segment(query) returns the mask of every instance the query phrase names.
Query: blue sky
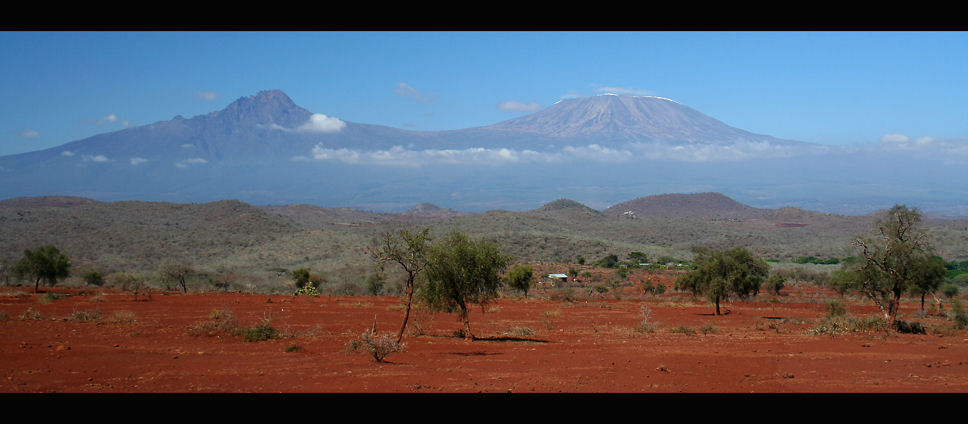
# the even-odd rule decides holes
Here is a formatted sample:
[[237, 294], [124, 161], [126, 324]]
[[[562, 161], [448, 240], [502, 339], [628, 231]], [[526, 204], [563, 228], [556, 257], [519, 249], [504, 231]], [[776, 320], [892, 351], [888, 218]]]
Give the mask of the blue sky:
[[303, 108], [347, 121], [419, 130], [443, 130], [489, 125], [546, 107], [565, 97], [613, 92], [668, 97], [737, 128], [783, 138], [832, 145], [867, 145], [885, 141], [968, 138], [968, 32], [495, 32], [0, 32], [0, 155], [44, 149], [101, 133], [167, 120], [179, 114], [187, 118], [223, 108], [234, 100], [267, 89], [281, 89]]

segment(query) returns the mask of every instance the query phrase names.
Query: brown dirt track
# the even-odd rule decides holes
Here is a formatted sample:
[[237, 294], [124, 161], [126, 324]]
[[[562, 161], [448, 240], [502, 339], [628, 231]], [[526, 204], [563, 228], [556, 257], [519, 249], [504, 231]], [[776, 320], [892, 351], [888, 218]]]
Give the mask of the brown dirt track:
[[[65, 296], [48, 302], [27, 287], [3, 288], [0, 293], [0, 392], [141, 393], [199, 392], [234, 393], [310, 392], [315, 393], [560, 393], [678, 393], [929, 392], [968, 393], [968, 338], [964, 331], [930, 332], [926, 335], [862, 333], [831, 336], [808, 334], [823, 313], [824, 294], [811, 286], [792, 287], [779, 302], [756, 301], [727, 303], [728, 315], [714, 317], [709, 303], [671, 294], [655, 299], [630, 289], [621, 296], [593, 296], [573, 303], [544, 299], [507, 298], [495, 302], [485, 314], [477, 307], [471, 315], [471, 327], [480, 340], [468, 341], [453, 335], [460, 326], [454, 315], [417, 313], [412, 321], [423, 333], [405, 337], [407, 350], [377, 364], [370, 356], [345, 352], [346, 343], [371, 326], [375, 315], [381, 331], [395, 331], [402, 316], [398, 297], [297, 297], [274, 295], [218, 293], [194, 294], [154, 293], [149, 301], [135, 301], [129, 293], [105, 290], [55, 289]], [[270, 341], [246, 342], [241, 337], [192, 335], [188, 327], [207, 320], [215, 309], [230, 310], [241, 325], [251, 326], [266, 318], [285, 336]], [[634, 332], [643, 303], [651, 309], [657, 332]], [[869, 305], [851, 302], [850, 313], [858, 317], [875, 313]], [[950, 326], [941, 318], [921, 318], [929, 326]], [[670, 332], [682, 325], [697, 330], [694, 335]], [[77, 320], [80, 311], [99, 315], [99, 320]], [[902, 313], [913, 314], [917, 304], [909, 299]], [[534, 330], [531, 335], [511, 331], [522, 326]], [[28, 320], [22, 317], [28, 310], [40, 314]], [[715, 332], [698, 331], [707, 323]]]

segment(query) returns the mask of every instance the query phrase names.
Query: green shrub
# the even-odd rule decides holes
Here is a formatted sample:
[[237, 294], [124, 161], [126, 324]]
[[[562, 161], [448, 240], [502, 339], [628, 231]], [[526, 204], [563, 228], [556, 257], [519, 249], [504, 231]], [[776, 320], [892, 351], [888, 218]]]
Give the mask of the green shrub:
[[253, 342], [270, 340], [279, 337], [278, 331], [272, 326], [269, 318], [264, 318], [262, 322], [251, 327], [241, 329], [240, 331], [246, 342]]
[[99, 271], [94, 270], [90, 270], [83, 273], [83, 279], [86, 284], [90, 285], [101, 286], [105, 283], [105, 279]]

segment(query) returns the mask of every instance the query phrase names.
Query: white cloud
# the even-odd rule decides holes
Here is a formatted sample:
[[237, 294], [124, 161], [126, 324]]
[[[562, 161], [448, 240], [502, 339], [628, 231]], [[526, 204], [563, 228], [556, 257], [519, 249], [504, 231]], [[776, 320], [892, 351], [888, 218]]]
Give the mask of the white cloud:
[[181, 168], [186, 168], [191, 165], [204, 164], [208, 161], [203, 158], [189, 158], [191, 159], [186, 159], [175, 163], [175, 166]]
[[99, 125], [107, 123], [116, 123], [120, 122], [125, 128], [131, 124], [126, 120], [121, 120], [115, 113], [110, 113], [95, 122]]
[[114, 123], [118, 121], [119, 119], [117, 115], [113, 113], [112, 113], [100, 118], [97, 122], [98, 124], [109, 123]]
[[147, 162], [147, 159], [146, 159], [139, 157], [134, 157], [129, 160], [129, 161], [132, 166], [136, 166]]
[[70, 151], [66, 151], [66, 150], [61, 152], [61, 156], [63, 156], [70, 157], [75, 155], [76, 154]]
[[312, 149], [312, 157], [317, 160], [334, 160], [351, 164], [361, 164], [416, 167], [434, 164], [467, 165], [500, 165], [510, 163], [535, 162], [546, 162], [559, 160], [556, 154], [545, 154], [528, 150], [514, 150], [505, 148], [491, 149], [484, 148], [411, 150], [398, 145], [388, 150], [362, 151], [343, 148], [331, 149], [318, 145]]
[[21, 136], [25, 138], [35, 138], [40, 136], [39, 132], [33, 129], [25, 129], [21, 131]]
[[904, 134], [896, 133], [890, 133], [883, 136], [878, 140], [883, 143], [898, 143], [902, 144], [906, 143], [910, 141], [910, 137]]
[[307, 122], [297, 128], [297, 131], [306, 132], [337, 132], [346, 126], [345, 122], [337, 118], [327, 116], [323, 114], [314, 113]]
[[435, 96], [431, 93], [424, 93], [411, 86], [405, 82], [400, 82], [394, 90], [395, 93], [401, 96], [411, 98], [424, 103], [431, 103], [436, 101]]
[[[578, 146], [566, 146], [558, 150], [548, 151], [519, 150], [504, 148], [433, 149], [417, 150], [398, 146], [385, 150], [365, 151], [344, 148], [332, 149], [319, 144], [312, 149], [312, 158], [316, 160], [335, 161], [351, 164], [419, 167], [433, 164], [498, 166], [508, 164], [585, 162], [604, 163], [626, 163], [638, 160], [672, 160], [690, 162], [730, 161], [754, 158], [783, 158], [803, 154], [815, 154], [827, 152], [830, 148], [822, 146], [804, 148], [759, 142], [739, 143], [731, 145], [692, 144], [686, 145], [650, 142], [646, 143], [629, 143], [617, 148], [608, 147], [597, 144]], [[306, 160], [304, 156], [297, 156], [292, 160]]]
[[84, 155], [83, 157], [83, 161], [88, 162], [97, 162], [99, 163], [112, 162], [112, 160], [103, 155]]
[[537, 103], [536, 101], [532, 101], [528, 103], [524, 103], [516, 100], [509, 100], [498, 104], [498, 108], [505, 111], [512, 112], [531, 112], [540, 110], [542, 108], [541, 104]]
[[196, 91], [195, 93], [198, 98], [211, 101], [211, 100], [215, 100], [217, 97], [216, 93], [208, 91]]

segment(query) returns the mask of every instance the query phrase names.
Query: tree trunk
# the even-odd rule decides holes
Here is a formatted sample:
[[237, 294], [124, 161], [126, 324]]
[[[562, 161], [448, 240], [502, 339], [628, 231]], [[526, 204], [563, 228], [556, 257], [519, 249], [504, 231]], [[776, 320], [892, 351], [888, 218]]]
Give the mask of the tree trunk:
[[720, 303], [719, 299], [716, 299], [715, 302], [715, 307], [716, 309], [715, 313], [718, 317], [720, 314]]
[[462, 305], [461, 309], [460, 316], [463, 322], [464, 332], [464, 337], [466, 341], [473, 341], [475, 338], [471, 332], [469, 322], [468, 311], [466, 307]]
[[412, 280], [408, 282], [406, 296], [407, 294], [407, 299], [404, 318], [401, 326], [398, 333], [397, 339], [397, 343], [400, 343], [407, 325], [411, 309], [412, 298], [414, 290], [413, 284]]
[[925, 293], [922, 293], [921, 300], [921, 313], [924, 314], [925, 295]]
[[897, 320], [897, 314], [900, 307], [900, 298], [901, 296], [899, 291], [894, 291], [892, 301], [893, 299], [892, 305], [890, 305], [890, 313], [889, 322], [892, 327], [896, 326]]

